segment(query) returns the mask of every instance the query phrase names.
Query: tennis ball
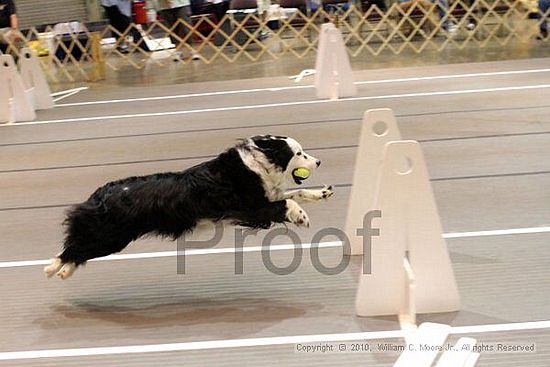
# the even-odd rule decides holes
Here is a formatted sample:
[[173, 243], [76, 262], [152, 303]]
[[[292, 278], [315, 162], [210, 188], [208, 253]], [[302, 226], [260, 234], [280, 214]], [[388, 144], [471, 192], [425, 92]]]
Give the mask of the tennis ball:
[[309, 177], [310, 173], [309, 169], [302, 167], [301, 167], [294, 170], [293, 173], [296, 177], [298, 177], [302, 179], [306, 179]]

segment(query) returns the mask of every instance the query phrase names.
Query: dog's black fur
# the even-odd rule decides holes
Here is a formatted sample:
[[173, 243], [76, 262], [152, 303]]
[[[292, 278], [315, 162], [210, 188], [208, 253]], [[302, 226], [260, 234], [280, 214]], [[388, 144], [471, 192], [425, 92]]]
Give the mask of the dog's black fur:
[[132, 241], [146, 234], [152, 234], [176, 238], [193, 229], [199, 219], [219, 220], [228, 219], [239, 225], [256, 228], [268, 228], [274, 223], [285, 222], [286, 200], [269, 201], [259, 176], [244, 164], [237, 149], [259, 149], [271, 163], [285, 170], [294, 153], [282, 139], [265, 139], [258, 137], [251, 140], [256, 143], [252, 147], [242, 143], [224, 152], [214, 159], [180, 172], [162, 173], [139, 177], [132, 177], [109, 183], [95, 191], [88, 200], [71, 208], [65, 221], [66, 233], [63, 252], [58, 256], [63, 263], [73, 263], [78, 266], [93, 258], [104, 256], [120, 251]]

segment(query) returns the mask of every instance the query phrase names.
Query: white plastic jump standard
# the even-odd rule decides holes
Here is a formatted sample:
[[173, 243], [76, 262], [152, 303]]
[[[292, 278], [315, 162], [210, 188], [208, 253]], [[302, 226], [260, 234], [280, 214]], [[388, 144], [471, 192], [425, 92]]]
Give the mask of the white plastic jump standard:
[[[460, 304], [458, 291], [446, 244], [442, 236], [442, 228], [423, 155], [419, 143], [415, 141], [398, 141], [387, 143], [384, 150], [374, 206], [382, 212], [378, 224], [380, 235], [372, 238], [372, 246], [370, 258], [372, 266], [370, 275], [361, 273], [356, 298], [356, 311], [359, 316], [404, 315], [414, 320], [414, 313], [448, 312], [458, 310]], [[411, 270], [406, 270], [407, 261]]]
[[344, 46], [344, 42], [340, 31], [335, 27], [333, 23], [325, 23], [321, 27], [318, 50], [315, 68], [315, 85], [317, 97], [321, 99], [335, 99], [354, 96], [358, 93], [353, 80], [353, 77], [348, 55]]
[[21, 50], [19, 63], [21, 76], [28, 94], [33, 94], [30, 98], [32, 101], [35, 109], [50, 109], [54, 107], [54, 102], [47, 81], [38, 61], [36, 54], [30, 48], [25, 48]]
[[11, 55], [0, 55], [0, 123], [12, 123], [18, 121], [31, 121], [35, 119], [36, 115], [34, 109], [26, 95], [23, 81], [18, 71]]
[[356, 154], [355, 167], [348, 209], [345, 231], [350, 241], [350, 255], [358, 255], [363, 254], [363, 237], [357, 236], [357, 229], [363, 228], [363, 218], [368, 211], [375, 209], [374, 204], [376, 192], [376, 185], [381, 167], [383, 150], [387, 142], [402, 140], [392, 109], [387, 108], [367, 110], [364, 114], [358, 149]]

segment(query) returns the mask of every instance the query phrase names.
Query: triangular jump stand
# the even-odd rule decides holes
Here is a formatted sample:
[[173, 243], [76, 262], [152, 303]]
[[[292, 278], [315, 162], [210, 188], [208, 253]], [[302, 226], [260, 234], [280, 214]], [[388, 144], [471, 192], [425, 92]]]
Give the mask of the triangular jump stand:
[[392, 141], [385, 145], [378, 179], [374, 207], [382, 212], [378, 220], [379, 236], [372, 238], [371, 253], [363, 256], [370, 256], [371, 270], [369, 275], [363, 270], [360, 277], [356, 300], [356, 313], [360, 316], [399, 315], [402, 321], [415, 325], [415, 313], [429, 313], [458, 311], [460, 304], [459, 295], [446, 244], [442, 236], [442, 228], [423, 155], [419, 143], [415, 141]]
[[35, 119], [36, 115], [33, 107], [26, 94], [24, 84], [11, 55], [0, 55], [0, 123], [12, 123], [18, 121], [31, 121]]
[[359, 144], [356, 155], [354, 175], [348, 209], [345, 231], [350, 241], [351, 256], [363, 254], [363, 237], [357, 236], [357, 229], [363, 227], [363, 218], [368, 211], [375, 209], [374, 204], [376, 192], [376, 185], [382, 162], [382, 156], [385, 144], [391, 141], [400, 141], [401, 137], [395, 117], [391, 109], [384, 108], [368, 110], [364, 114]]
[[315, 85], [317, 97], [321, 99], [335, 99], [354, 96], [358, 93], [353, 80], [353, 77], [348, 55], [344, 46], [344, 42], [340, 30], [335, 27], [333, 23], [325, 23], [321, 27], [318, 50], [315, 68], [316, 72], [315, 77]]
[[40, 66], [39, 61], [35, 53], [30, 48], [24, 48], [21, 50], [19, 62], [21, 77], [22, 78], [26, 89], [27, 96], [33, 105], [34, 109], [50, 109], [54, 107], [54, 102], [45, 76]]

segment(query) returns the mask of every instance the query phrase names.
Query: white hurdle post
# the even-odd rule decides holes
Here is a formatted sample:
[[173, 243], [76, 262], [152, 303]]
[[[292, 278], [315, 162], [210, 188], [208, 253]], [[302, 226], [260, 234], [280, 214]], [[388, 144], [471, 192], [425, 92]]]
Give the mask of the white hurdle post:
[[29, 99], [34, 108], [39, 110], [44, 109], [50, 109], [54, 107], [54, 103], [49, 86], [43, 71], [40, 66], [38, 58], [33, 50], [24, 47], [21, 51], [19, 61], [20, 71]]
[[24, 84], [11, 55], [0, 55], [0, 123], [11, 123], [19, 121], [31, 121], [35, 119], [36, 115], [34, 109], [26, 95]]
[[360, 316], [398, 315], [403, 319], [414, 322], [416, 313], [429, 313], [458, 311], [460, 304], [459, 295], [447, 247], [442, 234], [442, 229], [425, 162], [419, 143], [415, 141], [392, 141], [385, 144], [377, 186], [374, 208], [381, 210], [381, 216], [378, 220], [379, 236], [372, 238], [371, 253], [363, 256], [370, 256], [371, 271], [363, 270], [360, 276], [356, 299], [356, 313]]
[[363, 255], [363, 238], [357, 234], [357, 229], [363, 228], [363, 218], [367, 212], [374, 209], [374, 203], [376, 191], [376, 186], [382, 162], [382, 156], [385, 144], [391, 141], [400, 141], [401, 137], [395, 117], [391, 109], [387, 108], [367, 110], [364, 114], [359, 143], [356, 155], [355, 166], [345, 228], [346, 233], [350, 241], [350, 247], [344, 247], [350, 250], [351, 255]]
[[321, 99], [335, 99], [354, 96], [358, 93], [353, 80], [353, 77], [348, 55], [344, 46], [344, 42], [340, 30], [335, 27], [333, 23], [324, 23], [321, 27], [318, 49], [315, 68], [315, 85], [317, 97]]

